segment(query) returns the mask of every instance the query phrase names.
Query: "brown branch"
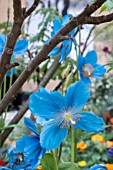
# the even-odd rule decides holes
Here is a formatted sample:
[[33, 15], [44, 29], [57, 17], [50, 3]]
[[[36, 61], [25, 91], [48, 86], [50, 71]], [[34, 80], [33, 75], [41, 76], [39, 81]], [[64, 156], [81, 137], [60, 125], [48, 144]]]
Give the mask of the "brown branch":
[[95, 26], [93, 26], [90, 30], [85, 42], [83, 49], [81, 53], [81, 55], [83, 55], [87, 47], [87, 44], [90, 37], [92, 33], [95, 28]]
[[[60, 64], [59, 62], [60, 56], [59, 56], [57, 57], [56, 58], [56, 59], [52, 66], [49, 70], [44, 76], [42, 80], [39, 85], [40, 86], [45, 87], [48, 82], [54, 74]], [[15, 116], [10, 122], [8, 125], [10, 125], [17, 124], [24, 115], [28, 109], [29, 98], [27, 101], [22, 104], [21, 108]], [[5, 132], [2, 133], [2, 137], [1, 144], [2, 146], [3, 144], [11, 132], [13, 131], [14, 127], [13, 128], [9, 128], [3, 131]], [[37, 91], [37, 90], [38, 89], [34, 90]]]
[[[14, 48], [17, 40], [21, 33], [21, 28], [23, 24], [25, 18], [32, 13], [34, 9], [35, 11], [36, 6], [36, 3], [38, 6], [38, 3], [34, 2], [35, 4], [35, 8], [33, 7], [32, 7], [29, 9], [28, 10], [25, 14], [27, 13], [26, 17], [24, 18], [23, 14], [23, 10], [21, 6], [21, 0], [13, 0], [14, 17], [13, 26], [11, 32], [7, 35], [7, 39], [5, 48], [1, 57], [0, 66], [0, 89], [3, 82], [4, 77], [6, 73], [8, 70], [7, 71], [7, 66], [5, 65], [10, 64], [10, 60], [13, 53]], [[40, 0], [36, 1], [38, 2]]]
[[27, 18], [30, 14], [31, 16], [31, 13], [35, 10], [38, 5], [40, 1], [41, 0], [34, 0], [34, 2], [32, 6], [25, 12], [24, 18]]
[[13, 100], [18, 92], [18, 91], [29, 77], [33, 72], [39, 65], [40, 64], [48, 58], [48, 54], [52, 51], [57, 44], [60, 43], [61, 39], [60, 37], [63, 36], [67, 35], [70, 32], [76, 27], [83, 24], [85, 20], [89, 16], [103, 4], [106, 0], [96, 0], [95, 3], [90, 6], [89, 6], [79, 15], [73, 19], [69, 20], [71, 21], [65, 25], [50, 41], [44, 45], [42, 49], [37, 56], [33, 59], [22, 73], [15, 82], [12, 86], [8, 91], [2, 100], [0, 104], [0, 115], [2, 114], [5, 109]]
[[112, 13], [108, 15], [104, 15], [96, 17], [91, 17], [93, 16], [89, 17], [86, 17], [84, 21], [84, 24], [87, 24], [85, 23], [90, 24], [98, 25], [103, 23], [112, 21], [113, 19], [113, 13]]
[[11, 63], [6, 65], [7, 69], [8, 70], [9, 70], [14, 67], [17, 66], [19, 66], [19, 63], [17, 62], [11, 62]]

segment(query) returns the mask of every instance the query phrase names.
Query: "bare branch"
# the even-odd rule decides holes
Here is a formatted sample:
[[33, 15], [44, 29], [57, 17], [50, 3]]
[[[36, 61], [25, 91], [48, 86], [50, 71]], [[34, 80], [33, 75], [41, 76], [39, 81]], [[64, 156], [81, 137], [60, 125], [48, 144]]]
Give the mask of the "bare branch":
[[30, 14], [31, 16], [31, 13], [35, 10], [38, 5], [40, 1], [41, 0], [34, 0], [34, 2], [32, 6], [25, 12], [24, 18], [27, 18]]
[[[13, 26], [11, 32], [8, 34], [5, 48], [1, 57], [0, 66], [0, 89], [3, 82], [4, 77], [6, 73], [8, 70], [7, 71], [7, 67], [6, 65], [10, 63], [11, 56], [12, 56], [15, 45], [17, 40], [21, 33], [21, 28], [25, 18], [24, 18], [23, 14], [23, 10], [21, 4], [21, 0], [13, 0], [14, 17]], [[37, 4], [38, 6], [38, 2], [39, 0], [35, 0], [34, 4], [35, 4], [35, 9], [34, 7], [34, 6], [29, 9], [27, 14], [26, 17], [31, 14], [31, 11], [32, 13], [34, 9], [35, 11], [36, 5]], [[37, 1], [37, 3], [35, 2]]]
[[90, 37], [92, 33], [95, 28], [95, 26], [93, 26], [89, 32], [89, 33], [86, 39], [83, 49], [81, 53], [81, 55], [83, 55], [87, 47], [87, 44]]
[[103, 23], [112, 21], [113, 19], [113, 13], [112, 13], [108, 15], [104, 15], [96, 17], [86, 17], [84, 23], [84, 24], [88, 23], [86, 24], [93, 24], [98, 25]]
[[33, 72], [39, 65], [41, 63], [47, 59], [48, 58], [48, 54], [52, 51], [57, 44], [61, 42], [61, 38], [59, 38], [59, 35], [64, 36], [68, 34], [70, 32], [76, 27], [83, 24], [89, 16], [103, 4], [106, 0], [96, 0], [95, 3], [90, 6], [89, 6], [79, 15], [73, 19], [69, 20], [71, 21], [65, 25], [50, 41], [44, 45], [42, 49], [37, 56], [33, 59], [22, 73], [15, 82], [12, 86], [8, 91], [2, 100], [0, 104], [0, 115], [2, 114], [5, 109], [13, 100], [18, 92], [18, 91], [29, 77]]

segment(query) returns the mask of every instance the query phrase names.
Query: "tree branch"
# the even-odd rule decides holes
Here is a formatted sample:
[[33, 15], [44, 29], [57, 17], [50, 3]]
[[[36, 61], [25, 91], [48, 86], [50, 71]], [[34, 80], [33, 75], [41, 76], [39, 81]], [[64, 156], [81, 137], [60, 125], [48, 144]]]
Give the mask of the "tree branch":
[[[27, 11], [27, 15], [24, 19], [23, 12], [23, 10], [21, 6], [21, 0], [13, 0], [14, 17], [13, 26], [11, 32], [7, 35], [7, 39], [5, 48], [1, 57], [0, 64], [0, 89], [3, 82], [4, 77], [6, 73], [8, 70], [6, 66], [8, 64], [10, 64], [10, 60], [13, 53], [14, 48], [17, 40], [21, 33], [21, 28], [25, 18], [32, 13], [34, 9], [35, 10], [36, 6], [35, 6], [35, 8], [33, 7], [32, 7]], [[36, 3], [34, 1], [35, 5]], [[39, 4], [37, 3], [37, 6]], [[36, 1], [38, 2], [38, 1], [40, 0]]]
[[34, 2], [32, 6], [25, 12], [24, 18], [27, 18], [30, 14], [31, 16], [31, 13], [35, 10], [38, 5], [40, 1], [41, 0], [34, 0]]
[[12, 101], [13, 101], [15, 97], [18, 92], [18, 91], [29, 77], [33, 72], [39, 65], [40, 64], [48, 58], [48, 54], [52, 51], [57, 44], [61, 42], [62, 37], [66, 35], [70, 32], [76, 27], [83, 24], [86, 19], [89, 16], [103, 4], [106, 0], [96, 0], [95, 3], [90, 6], [86, 7], [84, 11], [79, 15], [70, 20], [70, 22], [65, 25], [49, 42], [44, 45], [42, 49], [39, 53], [29, 64], [26, 68], [21, 74], [12, 86], [8, 91], [0, 103], [0, 116], [7, 107]]
[[86, 17], [84, 23], [84, 24], [88, 23], [86, 24], [91, 24], [98, 25], [103, 23], [112, 21], [113, 19], [113, 13], [112, 13], [108, 15], [104, 15], [96, 17]]
[[[39, 85], [40, 86], [45, 87], [46, 85], [54, 74], [60, 64], [59, 62], [60, 56], [57, 56], [57, 57], [51, 68], [49, 70], [45, 75]], [[24, 115], [28, 109], [29, 98], [27, 101], [23, 103], [21, 108], [15, 116], [10, 122], [8, 125], [10, 125], [17, 124]], [[2, 137], [1, 144], [2, 146], [3, 144], [11, 132], [13, 131], [14, 127], [13, 128], [9, 128], [3, 131], [5, 132], [2, 133]], [[37, 90], [38, 89], [34, 90], [37, 91]]]

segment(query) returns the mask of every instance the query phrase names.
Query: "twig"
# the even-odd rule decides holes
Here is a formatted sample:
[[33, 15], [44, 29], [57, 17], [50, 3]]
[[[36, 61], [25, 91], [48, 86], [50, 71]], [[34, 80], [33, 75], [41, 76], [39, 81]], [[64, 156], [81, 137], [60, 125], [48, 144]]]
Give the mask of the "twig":
[[31, 13], [35, 10], [38, 5], [40, 1], [41, 0], [34, 0], [34, 2], [32, 6], [26, 11], [24, 16], [25, 20], [30, 14], [31, 16]]
[[82, 49], [81, 55], [83, 55], [87, 47], [87, 44], [90, 37], [92, 33], [96, 26], [93, 26], [89, 32], [89, 33], [86, 39], [83, 50]]

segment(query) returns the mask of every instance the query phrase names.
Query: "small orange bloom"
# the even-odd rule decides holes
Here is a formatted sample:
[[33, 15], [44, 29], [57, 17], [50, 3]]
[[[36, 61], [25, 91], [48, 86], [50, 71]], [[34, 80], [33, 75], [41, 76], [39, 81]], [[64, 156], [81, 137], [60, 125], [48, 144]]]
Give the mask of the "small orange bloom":
[[110, 123], [113, 124], [113, 117], [111, 118], [110, 119]]
[[83, 141], [81, 141], [81, 142], [77, 144], [77, 149], [81, 149], [79, 150], [83, 151], [87, 148], [87, 144]]
[[108, 170], [113, 170], [113, 164], [105, 164], [105, 166], [106, 166]]
[[107, 148], [109, 148], [113, 147], [113, 141], [107, 141]]
[[101, 143], [104, 142], [104, 138], [100, 135], [98, 134], [94, 134], [96, 135], [93, 135], [91, 139], [93, 141], [91, 142], [96, 142], [97, 141]]
[[39, 166], [34, 170], [43, 170], [42, 165], [41, 165]]

